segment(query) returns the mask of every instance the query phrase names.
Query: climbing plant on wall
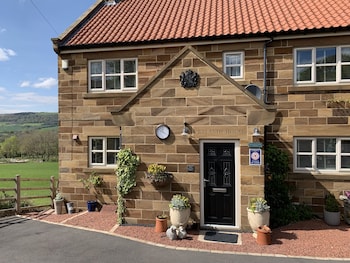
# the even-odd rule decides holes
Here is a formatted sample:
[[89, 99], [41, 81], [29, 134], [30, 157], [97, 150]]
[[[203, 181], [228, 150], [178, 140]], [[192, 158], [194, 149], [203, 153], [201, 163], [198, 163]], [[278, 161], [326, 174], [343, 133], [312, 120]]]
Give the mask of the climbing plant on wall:
[[140, 161], [138, 156], [134, 155], [130, 149], [123, 149], [118, 152], [117, 157], [117, 166], [116, 170], [117, 182], [117, 189], [118, 195], [117, 206], [118, 224], [122, 224], [124, 220], [125, 207], [125, 203], [124, 196], [128, 194], [132, 188], [132, 187], [136, 186], [136, 171]]
[[265, 155], [264, 153], [266, 171], [265, 194], [266, 199], [271, 208], [270, 213], [270, 226], [274, 228], [275, 227], [282, 226], [296, 221], [310, 219], [312, 216], [311, 209], [304, 204], [294, 205], [291, 199], [291, 187], [286, 180], [288, 175], [289, 167], [289, 158], [287, 153], [278, 148], [274, 145], [268, 145], [265, 150]]

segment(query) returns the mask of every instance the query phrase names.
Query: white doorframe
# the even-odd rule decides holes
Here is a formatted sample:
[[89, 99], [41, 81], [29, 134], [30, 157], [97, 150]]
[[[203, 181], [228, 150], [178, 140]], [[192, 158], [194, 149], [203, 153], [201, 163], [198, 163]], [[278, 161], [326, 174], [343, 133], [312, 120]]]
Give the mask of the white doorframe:
[[[221, 140], [200, 140], [200, 227], [203, 228], [223, 230], [237, 230], [241, 228], [241, 193], [240, 188], [241, 190], [240, 180], [241, 176], [240, 171], [240, 140], [225, 140], [219, 139]], [[204, 224], [204, 184], [205, 186], [204, 179], [204, 143], [234, 143], [235, 159], [234, 161], [235, 165], [235, 190], [234, 188], [235, 194], [235, 219], [236, 225], [224, 225]]]

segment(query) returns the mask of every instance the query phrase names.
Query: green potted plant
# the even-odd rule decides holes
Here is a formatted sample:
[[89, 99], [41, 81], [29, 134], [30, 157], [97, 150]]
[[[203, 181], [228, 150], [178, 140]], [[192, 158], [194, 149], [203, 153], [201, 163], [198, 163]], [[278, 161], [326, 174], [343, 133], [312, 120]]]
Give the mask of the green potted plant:
[[339, 204], [334, 195], [335, 194], [329, 193], [325, 196], [324, 219], [325, 221], [328, 225], [334, 225], [332, 226], [339, 225], [340, 223], [340, 213]]
[[182, 227], [186, 228], [190, 215], [190, 210], [191, 206], [189, 200], [189, 198], [184, 196], [180, 194], [174, 194], [169, 204], [170, 212], [170, 221], [172, 225], [178, 228], [180, 226], [184, 226]]
[[54, 205], [55, 213], [58, 214], [62, 214], [62, 209], [64, 201], [64, 197], [60, 194], [62, 193], [57, 192], [55, 197], [53, 201]]
[[146, 177], [151, 183], [152, 184], [156, 186], [163, 186], [169, 183], [172, 178], [172, 176], [171, 174], [166, 172], [166, 166], [160, 164], [154, 163], [153, 163], [149, 165], [147, 169]]
[[260, 197], [256, 197], [258, 198], [251, 198], [249, 202], [249, 206], [247, 207], [248, 217], [248, 221], [251, 228], [253, 232], [253, 235], [256, 236], [257, 230], [259, 227], [264, 226], [264, 225], [269, 226], [270, 214], [270, 207], [265, 199]]
[[[103, 178], [94, 171], [92, 171], [89, 176], [88, 178], [84, 178], [80, 179], [84, 187], [85, 188], [86, 188], [89, 192], [92, 187], [100, 187], [103, 183]], [[95, 200], [88, 200], [87, 203], [87, 210], [90, 212], [92, 212], [96, 210], [97, 206], [97, 201]], [[97, 197], [96, 191], [95, 193], [95, 197]]]

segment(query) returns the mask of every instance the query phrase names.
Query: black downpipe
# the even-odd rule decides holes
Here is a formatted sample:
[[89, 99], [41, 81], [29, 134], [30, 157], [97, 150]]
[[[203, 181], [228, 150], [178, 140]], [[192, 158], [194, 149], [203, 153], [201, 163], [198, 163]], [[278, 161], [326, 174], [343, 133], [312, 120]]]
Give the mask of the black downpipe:
[[264, 66], [263, 87], [264, 99], [264, 103], [266, 104], [270, 103], [268, 101], [267, 82], [267, 48], [268, 44], [269, 44], [273, 41], [272, 37], [270, 40], [265, 42], [264, 45]]

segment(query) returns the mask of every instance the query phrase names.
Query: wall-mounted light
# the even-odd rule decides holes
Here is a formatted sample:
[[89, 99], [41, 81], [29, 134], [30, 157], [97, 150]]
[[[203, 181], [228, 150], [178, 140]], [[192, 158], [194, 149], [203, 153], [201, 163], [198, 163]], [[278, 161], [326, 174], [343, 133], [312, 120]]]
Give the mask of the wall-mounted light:
[[260, 132], [258, 128], [254, 128], [252, 136], [254, 137], [261, 136]]
[[64, 59], [63, 61], [62, 59], [62, 69], [67, 70], [69, 67], [69, 60], [68, 59]]
[[72, 134], [72, 139], [76, 142], [80, 141], [79, 140], [79, 136], [75, 134], [73, 136]]
[[189, 128], [187, 123], [185, 122], [184, 121], [184, 125], [181, 135], [185, 137], [190, 136], [191, 132], [190, 128]]

